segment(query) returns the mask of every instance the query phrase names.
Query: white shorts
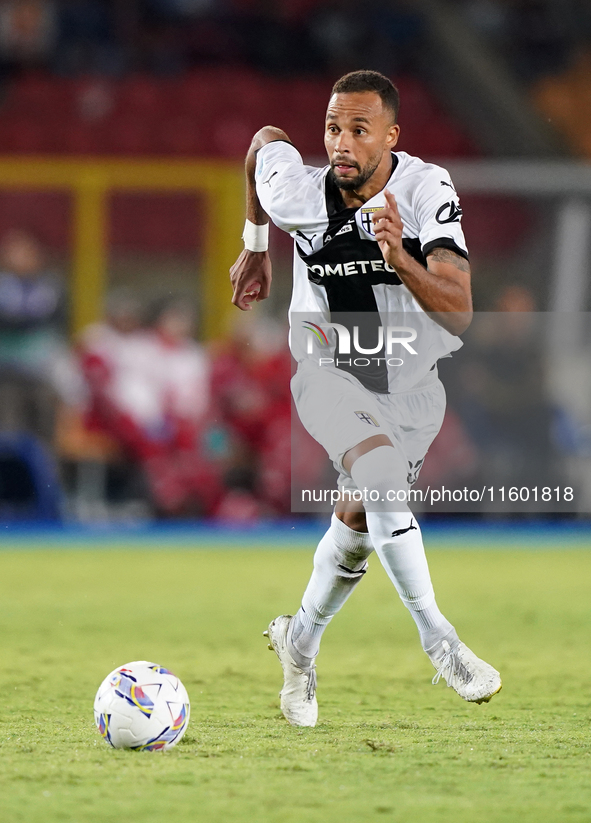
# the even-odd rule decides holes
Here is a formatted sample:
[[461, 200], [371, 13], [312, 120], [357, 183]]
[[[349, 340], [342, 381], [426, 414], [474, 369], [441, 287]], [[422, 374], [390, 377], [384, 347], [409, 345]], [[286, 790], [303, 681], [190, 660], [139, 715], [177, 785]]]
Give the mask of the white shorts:
[[347, 451], [372, 436], [385, 434], [401, 452], [408, 465], [408, 485], [415, 482], [428, 450], [443, 422], [446, 403], [445, 391], [435, 368], [413, 389], [401, 393], [377, 394], [365, 389], [357, 379], [342, 370], [318, 367], [312, 361], [303, 361], [291, 381], [291, 390], [300, 420], [312, 437], [326, 450], [339, 474], [339, 488], [356, 489], [349, 473], [342, 466], [342, 460]]

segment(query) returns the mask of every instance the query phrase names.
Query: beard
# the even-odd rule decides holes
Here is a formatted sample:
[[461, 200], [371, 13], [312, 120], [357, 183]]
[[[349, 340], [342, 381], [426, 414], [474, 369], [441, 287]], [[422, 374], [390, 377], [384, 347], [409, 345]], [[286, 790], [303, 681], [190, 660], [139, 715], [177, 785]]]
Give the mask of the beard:
[[343, 178], [338, 176], [335, 171], [335, 166], [339, 164], [334, 160], [330, 165], [330, 171], [339, 189], [346, 191], [355, 191], [363, 186], [369, 180], [376, 170], [381, 160], [381, 154], [370, 159], [363, 170], [359, 164], [355, 162], [351, 162], [351, 166], [357, 170], [358, 174], [353, 178]]

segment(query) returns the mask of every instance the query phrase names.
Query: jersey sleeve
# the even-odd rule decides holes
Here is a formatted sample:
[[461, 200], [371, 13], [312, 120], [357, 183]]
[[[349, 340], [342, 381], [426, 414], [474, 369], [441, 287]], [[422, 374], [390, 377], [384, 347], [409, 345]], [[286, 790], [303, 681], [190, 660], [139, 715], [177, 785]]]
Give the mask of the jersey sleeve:
[[417, 189], [414, 202], [414, 210], [418, 225], [422, 251], [425, 257], [435, 248], [447, 248], [468, 259], [467, 247], [461, 225], [462, 211], [458, 197], [448, 172], [440, 167], [434, 167], [428, 173]]
[[305, 166], [301, 156], [293, 144], [285, 141], [272, 141], [257, 151], [255, 177], [257, 194], [262, 207], [277, 227], [291, 233], [301, 230], [313, 230], [319, 221], [319, 216], [325, 209], [325, 200], [323, 190], [318, 181], [318, 171]]

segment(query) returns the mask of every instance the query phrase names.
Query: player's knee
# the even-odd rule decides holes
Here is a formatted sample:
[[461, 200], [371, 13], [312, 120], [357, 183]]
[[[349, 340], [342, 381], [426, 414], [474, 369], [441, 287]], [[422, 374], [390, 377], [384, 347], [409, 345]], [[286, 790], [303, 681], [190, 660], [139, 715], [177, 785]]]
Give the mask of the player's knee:
[[389, 437], [385, 435], [375, 435], [368, 438], [347, 451], [343, 458], [343, 465], [346, 471], [350, 472], [353, 465], [360, 457], [381, 446], [393, 446]]
[[408, 512], [407, 500], [408, 484], [406, 462], [398, 450], [391, 446], [379, 446], [358, 458], [352, 466], [351, 475], [358, 490], [362, 493], [364, 506], [367, 511], [390, 511], [394, 508], [399, 511]]
[[341, 513], [337, 512], [337, 515], [341, 521], [350, 529], [359, 533], [367, 533], [367, 525], [365, 511], [363, 510], [348, 510]]

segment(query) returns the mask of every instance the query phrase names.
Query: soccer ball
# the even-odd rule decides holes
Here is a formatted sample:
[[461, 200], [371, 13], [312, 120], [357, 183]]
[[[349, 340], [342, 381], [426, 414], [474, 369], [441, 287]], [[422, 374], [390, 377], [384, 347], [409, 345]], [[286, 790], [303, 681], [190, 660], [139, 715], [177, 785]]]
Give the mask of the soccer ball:
[[182, 683], [173, 673], [157, 664], [145, 661], [135, 661], [118, 668], [108, 675], [98, 689], [94, 704], [94, 719], [100, 734], [111, 747], [148, 751], [169, 749], [178, 743], [185, 733], [189, 721], [190, 705], [187, 693]]

